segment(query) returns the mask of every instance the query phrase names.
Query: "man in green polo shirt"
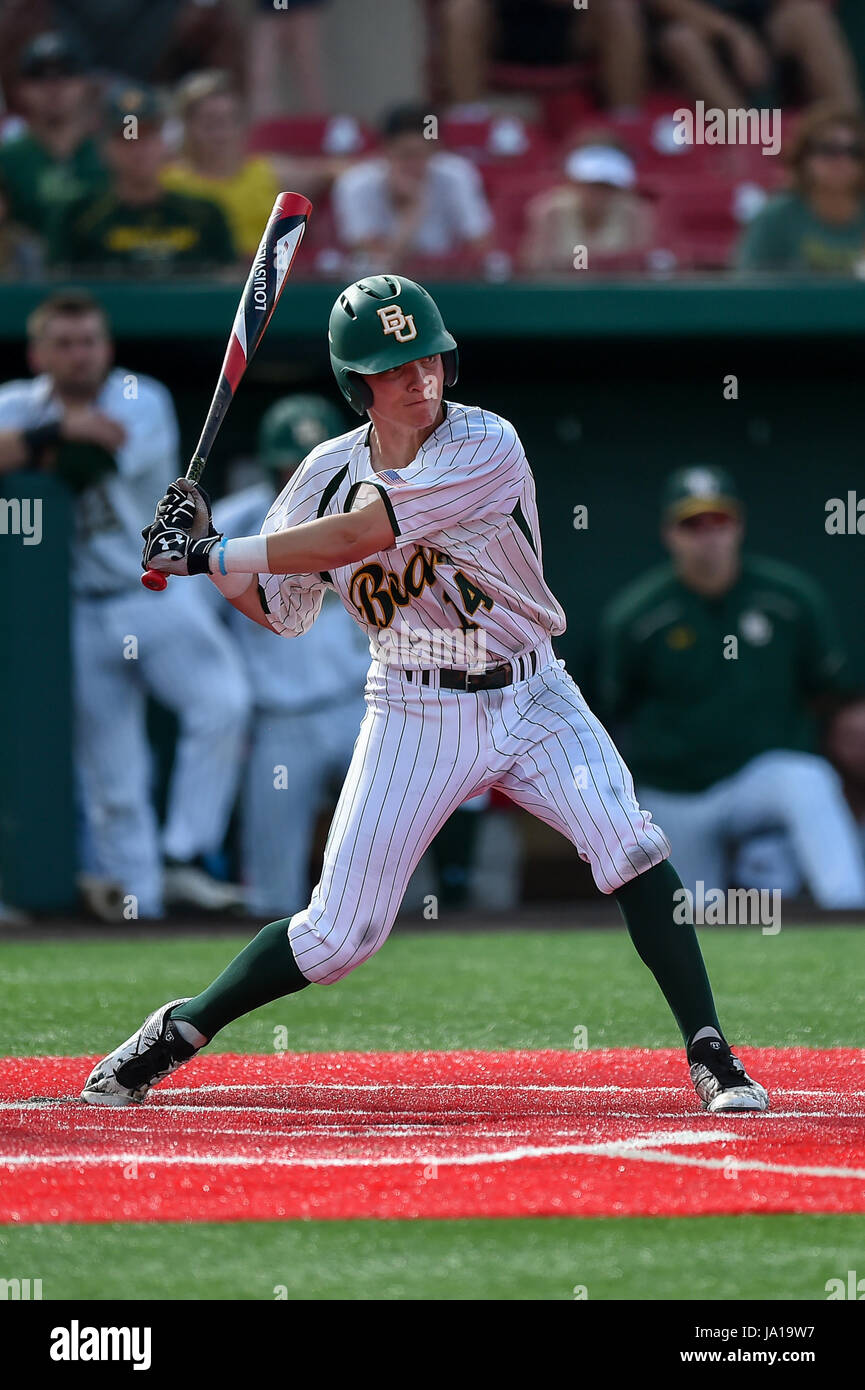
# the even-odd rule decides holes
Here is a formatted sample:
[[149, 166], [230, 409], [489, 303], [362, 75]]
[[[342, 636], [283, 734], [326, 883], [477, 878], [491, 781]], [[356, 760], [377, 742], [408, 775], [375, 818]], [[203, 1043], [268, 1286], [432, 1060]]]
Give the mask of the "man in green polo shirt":
[[93, 120], [90, 85], [81, 56], [60, 34], [46, 33], [35, 39], [22, 53], [15, 96], [27, 124], [24, 131], [0, 146], [0, 175], [8, 200], [11, 220], [43, 236], [58, 208], [74, 199], [94, 196], [107, 186], [107, 172], [92, 134]]
[[817, 753], [816, 703], [840, 705], [857, 699], [831, 607], [819, 587], [801, 571], [766, 558], [743, 555], [744, 514], [731, 477], [719, 468], [691, 467], [672, 474], [664, 490], [662, 535], [672, 560], [635, 581], [611, 602], [602, 617], [599, 678], [606, 715], [626, 724], [627, 754], [641, 800], [668, 836], [683, 885], [725, 890], [735, 880], [734, 857], [753, 837], [774, 836], [774, 883], [741, 883], [745, 887], [788, 887], [801, 877], [818, 905], [827, 908], [865, 907], [865, 864], [855, 825], [834, 769]]
[[161, 105], [153, 89], [128, 83], [112, 90], [107, 103], [104, 155], [111, 173], [111, 186], [99, 197], [82, 199], [66, 207], [52, 226], [48, 257], [53, 264], [159, 275], [206, 270], [232, 265], [239, 259], [223, 212], [208, 200], [163, 189], [159, 176], [166, 156]]

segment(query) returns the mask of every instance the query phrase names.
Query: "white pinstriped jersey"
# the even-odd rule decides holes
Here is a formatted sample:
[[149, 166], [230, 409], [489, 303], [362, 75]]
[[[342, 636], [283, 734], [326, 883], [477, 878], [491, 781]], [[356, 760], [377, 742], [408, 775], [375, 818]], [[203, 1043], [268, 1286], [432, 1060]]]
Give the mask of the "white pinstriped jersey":
[[447, 648], [438, 648], [433, 633], [466, 633], [465, 648], [482, 647], [481, 664], [494, 664], [535, 648], [540, 642], [565, 631], [564, 612], [544, 581], [534, 480], [519, 437], [508, 420], [479, 407], [445, 401], [446, 416], [407, 467], [374, 471], [368, 445], [370, 424], [317, 446], [302, 464], [266, 516], [261, 533], [269, 534], [324, 516], [357, 509], [371, 502], [377, 490], [383, 497], [395, 530], [396, 544], [387, 551], [319, 575], [260, 575], [273, 628], [290, 637], [306, 631], [317, 615], [326, 586], [336, 589], [349, 612], [369, 634], [372, 656], [380, 654], [386, 641], [399, 643], [400, 666], [472, 665], [452, 659]]

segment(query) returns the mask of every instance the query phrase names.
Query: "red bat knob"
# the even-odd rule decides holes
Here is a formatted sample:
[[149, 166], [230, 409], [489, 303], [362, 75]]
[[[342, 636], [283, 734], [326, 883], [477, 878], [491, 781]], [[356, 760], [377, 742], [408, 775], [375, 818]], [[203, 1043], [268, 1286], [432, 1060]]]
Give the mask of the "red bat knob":
[[167, 576], [160, 572], [151, 569], [143, 573], [141, 577], [141, 582], [143, 586], [152, 591], [163, 591], [167, 586]]

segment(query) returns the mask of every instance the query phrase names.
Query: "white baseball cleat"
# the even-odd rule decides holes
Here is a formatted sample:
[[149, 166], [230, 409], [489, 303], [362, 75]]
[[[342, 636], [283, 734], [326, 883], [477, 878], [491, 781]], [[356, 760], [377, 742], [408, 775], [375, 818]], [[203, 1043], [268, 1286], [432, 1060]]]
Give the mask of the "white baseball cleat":
[[163, 875], [163, 894], [167, 906], [179, 908], [187, 907], [207, 912], [229, 912], [244, 906], [244, 890], [237, 885], [222, 882], [211, 875], [195, 862], [166, 864]]
[[769, 1096], [765, 1088], [748, 1076], [742, 1063], [732, 1052], [727, 1043], [719, 1037], [704, 1037], [687, 1049], [691, 1078], [697, 1093], [707, 1110], [714, 1113], [733, 1112], [761, 1112], [769, 1109]]
[[81, 1093], [81, 1098], [89, 1103], [114, 1106], [123, 1106], [144, 1101], [153, 1085], [166, 1077], [191, 1058], [204, 1045], [205, 1039], [198, 1045], [188, 1042], [180, 1033], [170, 1017], [170, 1010], [189, 1000], [179, 999], [165, 1004], [149, 1015], [139, 1029], [125, 1042], [95, 1066]]

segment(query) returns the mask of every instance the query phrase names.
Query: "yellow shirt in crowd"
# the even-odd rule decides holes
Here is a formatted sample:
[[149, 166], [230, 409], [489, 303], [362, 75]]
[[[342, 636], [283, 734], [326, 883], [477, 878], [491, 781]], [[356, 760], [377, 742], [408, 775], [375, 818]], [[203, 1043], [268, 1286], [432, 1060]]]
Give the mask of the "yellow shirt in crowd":
[[254, 156], [247, 159], [237, 174], [224, 177], [208, 177], [197, 174], [184, 163], [169, 164], [163, 171], [162, 181], [165, 188], [192, 196], [209, 199], [219, 206], [227, 219], [238, 254], [252, 256], [257, 249], [263, 229], [280, 188], [272, 164], [263, 156]]

